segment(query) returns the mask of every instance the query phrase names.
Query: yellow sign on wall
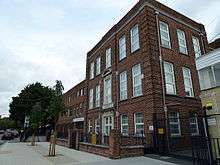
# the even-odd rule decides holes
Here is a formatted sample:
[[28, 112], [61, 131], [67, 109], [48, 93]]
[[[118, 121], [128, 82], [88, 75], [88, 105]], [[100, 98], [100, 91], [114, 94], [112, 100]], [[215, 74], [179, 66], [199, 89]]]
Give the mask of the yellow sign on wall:
[[164, 128], [158, 128], [158, 134], [164, 134], [165, 132], [164, 133]]
[[92, 143], [92, 144], [96, 144], [96, 134], [94, 132], [92, 135], [92, 141], [91, 139]]

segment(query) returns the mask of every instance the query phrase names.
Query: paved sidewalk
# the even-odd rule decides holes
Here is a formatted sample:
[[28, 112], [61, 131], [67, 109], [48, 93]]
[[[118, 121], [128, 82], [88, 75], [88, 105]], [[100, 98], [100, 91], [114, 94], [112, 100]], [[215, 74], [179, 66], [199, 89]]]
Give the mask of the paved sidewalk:
[[47, 156], [48, 152], [48, 143], [44, 143], [40, 142], [42, 143], [37, 143], [38, 145], [33, 147], [28, 144], [30, 143], [7, 143], [3, 145], [0, 149], [0, 165], [104, 165], [119, 165], [117, 164], [124, 165], [175, 165], [175, 164], [162, 161], [145, 157], [141, 157], [131, 158], [116, 160], [111, 160], [107, 158], [100, 156], [83, 152], [78, 151], [71, 149], [59, 146], [58, 145], [56, 149], [57, 153], [57, 157], [49, 157]]

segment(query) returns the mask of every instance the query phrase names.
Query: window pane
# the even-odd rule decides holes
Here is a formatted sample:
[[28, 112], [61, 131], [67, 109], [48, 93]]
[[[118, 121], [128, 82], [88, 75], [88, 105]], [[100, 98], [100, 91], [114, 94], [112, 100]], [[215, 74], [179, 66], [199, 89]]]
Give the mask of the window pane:
[[179, 47], [179, 51], [184, 54], [188, 54], [187, 49], [187, 47], [185, 35], [184, 31], [178, 29], [177, 32]]
[[94, 63], [93, 61], [90, 65], [90, 79], [93, 79], [94, 77]]
[[126, 39], [125, 35], [119, 39], [119, 60], [121, 60], [125, 58], [126, 56]]
[[111, 66], [111, 48], [110, 48], [106, 50], [106, 68], [112, 67]]
[[201, 51], [200, 46], [199, 39], [193, 36], [192, 41], [193, 39], [193, 44], [195, 56], [197, 58], [201, 56]]
[[169, 115], [169, 124], [170, 132], [171, 136], [179, 135], [181, 134], [180, 130], [180, 126], [179, 113], [177, 112], [170, 112]]
[[107, 77], [106, 79], [105, 77], [104, 84], [104, 104], [110, 104], [112, 101], [112, 96], [111, 81], [111, 77]]
[[174, 75], [173, 64], [168, 62], [164, 62], [164, 69], [166, 89], [166, 93], [169, 94], [176, 94], [175, 79]]
[[99, 56], [96, 60], [96, 75], [99, 75], [100, 73], [100, 68], [101, 58]]
[[183, 76], [184, 80], [185, 90], [186, 96], [190, 96], [190, 97], [194, 95], [193, 92], [193, 88], [192, 84], [191, 73], [189, 68], [185, 68], [184, 66], [183, 71]]
[[124, 100], [127, 99], [127, 72], [126, 71], [120, 74], [120, 100]]
[[161, 21], [160, 22], [160, 32], [161, 44], [162, 46], [167, 48], [171, 48], [170, 40], [169, 33], [169, 29], [167, 24]]
[[140, 48], [139, 41], [139, 32], [138, 25], [136, 25], [131, 29], [130, 33], [131, 41], [131, 52], [133, 52]]
[[138, 65], [136, 65], [132, 68], [132, 72], [133, 86], [133, 96], [136, 96], [134, 97], [142, 95], [142, 87], [141, 72], [141, 67], [139, 63]]
[[93, 107], [93, 89], [90, 89], [90, 93], [89, 102], [89, 108], [92, 109]]

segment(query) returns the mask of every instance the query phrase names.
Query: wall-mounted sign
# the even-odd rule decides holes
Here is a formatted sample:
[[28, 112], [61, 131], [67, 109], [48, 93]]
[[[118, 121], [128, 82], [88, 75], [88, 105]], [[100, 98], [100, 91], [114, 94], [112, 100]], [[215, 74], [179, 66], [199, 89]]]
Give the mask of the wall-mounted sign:
[[165, 134], [164, 128], [158, 128], [158, 134]]
[[92, 135], [92, 144], [96, 144], [96, 134], [94, 132]]
[[149, 125], [149, 131], [153, 131], [154, 129], [155, 128], [151, 125], [150, 127]]

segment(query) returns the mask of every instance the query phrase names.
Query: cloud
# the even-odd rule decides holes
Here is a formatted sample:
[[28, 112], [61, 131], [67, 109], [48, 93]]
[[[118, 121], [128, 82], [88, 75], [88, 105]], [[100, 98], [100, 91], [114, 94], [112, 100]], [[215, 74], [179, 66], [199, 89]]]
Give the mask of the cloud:
[[[91, 2], [91, 0], [10, 0], [11, 1], [4, 0], [0, 2], [0, 82], [0, 114], [4, 113], [8, 113], [8, 105], [12, 96], [16, 96], [22, 88], [28, 84], [36, 81], [40, 81], [45, 85], [54, 85], [56, 79], [62, 80], [66, 90], [69, 89], [85, 78], [85, 72], [86, 54], [101, 38], [106, 32], [130, 10], [139, 0], [98, 0]], [[202, 0], [198, 2], [189, 0], [161, 0], [161, 2], [166, 4], [171, 7], [192, 18], [207, 25], [219, 14], [218, 6], [220, 5], [218, 0]], [[219, 31], [220, 21], [218, 17], [213, 23], [207, 27], [208, 33], [210, 38]]]

